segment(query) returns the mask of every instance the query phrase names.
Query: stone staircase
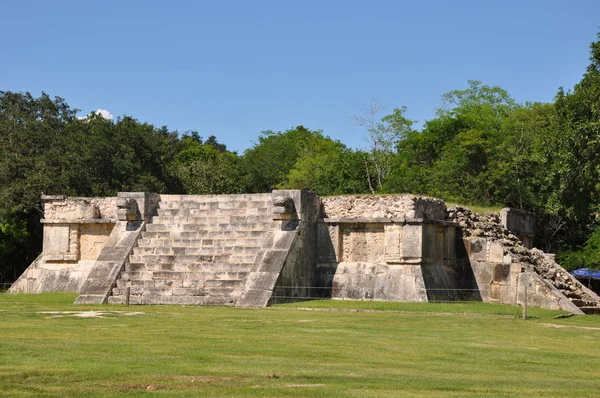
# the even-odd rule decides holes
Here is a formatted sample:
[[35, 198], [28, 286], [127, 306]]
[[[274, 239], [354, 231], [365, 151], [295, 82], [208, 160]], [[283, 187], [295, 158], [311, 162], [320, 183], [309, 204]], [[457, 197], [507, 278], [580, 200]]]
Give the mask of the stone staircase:
[[263, 245], [269, 241], [274, 227], [271, 194], [253, 194], [249, 195], [161, 195], [157, 216], [154, 216], [134, 248], [108, 300], [112, 304], [125, 303], [126, 288], [130, 288], [130, 304], [235, 305], [258, 256], [264, 250]]

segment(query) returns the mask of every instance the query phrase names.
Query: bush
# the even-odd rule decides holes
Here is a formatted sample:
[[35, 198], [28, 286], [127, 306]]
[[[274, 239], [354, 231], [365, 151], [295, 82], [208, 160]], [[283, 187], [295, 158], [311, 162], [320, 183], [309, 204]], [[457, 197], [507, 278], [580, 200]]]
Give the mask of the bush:
[[580, 268], [588, 268], [594, 270], [600, 269], [600, 227], [597, 227], [591, 234], [583, 246], [577, 250], [570, 250], [557, 254], [558, 261], [565, 269], [569, 271]]

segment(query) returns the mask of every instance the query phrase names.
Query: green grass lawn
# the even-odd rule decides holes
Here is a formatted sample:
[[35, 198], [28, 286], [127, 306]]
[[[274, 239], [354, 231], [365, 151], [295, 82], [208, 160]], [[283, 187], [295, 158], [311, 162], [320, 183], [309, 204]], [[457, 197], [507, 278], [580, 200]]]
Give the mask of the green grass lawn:
[[[72, 306], [73, 294], [25, 295], [0, 294], [0, 396], [174, 396], [339, 397], [462, 396], [597, 397], [600, 390], [598, 371], [600, 367], [600, 317], [594, 316], [553, 319], [560, 312], [529, 310], [533, 318], [525, 320], [510, 315], [520, 315], [520, 308], [481, 304], [378, 304], [377, 312], [348, 312], [366, 305], [360, 302], [316, 301], [296, 303], [296, 307], [336, 307], [333, 311], [296, 310], [290, 305], [262, 310], [208, 307], [146, 306]], [[104, 317], [78, 317], [71, 311], [85, 311], [88, 316], [91, 310], [104, 312]]]

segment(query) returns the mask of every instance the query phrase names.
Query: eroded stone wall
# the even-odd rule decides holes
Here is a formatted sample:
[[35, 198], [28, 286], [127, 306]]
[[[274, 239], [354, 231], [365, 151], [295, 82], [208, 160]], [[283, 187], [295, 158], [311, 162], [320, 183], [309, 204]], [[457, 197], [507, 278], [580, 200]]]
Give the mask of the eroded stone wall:
[[409, 195], [402, 196], [334, 196], [321, 198], [322, 206], [321, 217], [326, 218], [356, 218], [360, 219], [369, 218], [414, 219], [445, 220], [447, 215], [445, 203], [439, 199]]
[[346, 225], [342, 231], [342, 262], [367, 262], [380, 263], [384, 261], [384, 224], [366, 223], [364, 224], [354, 224]]
[[116, 197], [108, 197], [104, 198], [98, 197], [83, 198], [79, 197], [68, 197], [60, 195], [56, 196], [48, 196], [42, 196], [44, 211], [44, 220], [71, 220], [94, 219], [116, 219]]
[[[448, 222], [417, 219], [379, 218], [340, 219], [326, 218], [319, 223], [317, 229], [317, 283], [322, 296], [337, 299], [377, 300], [386, 301], [413, 301], [417, 302], [449, 297], [447, 290], [460, 287], [461, 273], [455, 270], [456, 261], [455, 242], [455, 224]], [[430, 296], [428, 289], [436, 292], [436, 296]]]

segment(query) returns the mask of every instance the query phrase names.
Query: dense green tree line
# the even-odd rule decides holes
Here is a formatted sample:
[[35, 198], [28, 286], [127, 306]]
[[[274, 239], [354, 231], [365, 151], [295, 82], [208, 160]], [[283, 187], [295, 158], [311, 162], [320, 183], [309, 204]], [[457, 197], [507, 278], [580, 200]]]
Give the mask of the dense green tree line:
[[352, 149], [316, 130], [301, 126], [282, 132], [267, 131], [260, 134], [253, 146], [241, 154], [230, 151], [212, 135], [205, 140], [195, 131], [181, 134], [125, 116], [112, 121], [93, 114], [81, 120], [64, 99], [43, 94], [37, 99], [28, 93], [0, 92], [0, 280], [14, 280], [41, 250], [40, 194], [63, 194], [81, 196], [108, 196], [120, 191], [147, 191], [169, 193], [209, 194], [259, 192], [288, 188], [312, 190], [322, 195], [368, 193], [416, 193], [469, 204], [517, 207], [535, 212], [538, 218], [538, 247], [558, 253], [563, 265], [600, 267], [600, 230], [598, 226], [600, 211], [600, 40], [591, 44], [590, 64], [581, 81], [570, 91], [559, 90], [553, 103], [516, 103], [505, 90], [469, 80], [467, 88], [446, 92], [434, 118], [425, 122], [421, 129], [413, 129], [414, 122], [405, 117], [406, 107], [395, 108], [391, 114], [378, 118], [381, 107], [375, 104], [365, 118], [356, 118], [357, 124], [363, 126], [369, 147], [363, 150]]

